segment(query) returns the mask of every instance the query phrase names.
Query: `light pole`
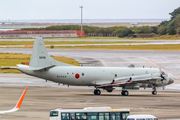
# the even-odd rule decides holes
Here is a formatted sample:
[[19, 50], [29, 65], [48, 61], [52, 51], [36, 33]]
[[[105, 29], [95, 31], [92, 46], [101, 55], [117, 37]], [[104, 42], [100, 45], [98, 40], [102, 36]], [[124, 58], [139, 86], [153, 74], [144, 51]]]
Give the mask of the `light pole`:
[[79, 6], [81, 9], [81, 32], [83, 30], [82, 21], [82, 10], [83, 6]]

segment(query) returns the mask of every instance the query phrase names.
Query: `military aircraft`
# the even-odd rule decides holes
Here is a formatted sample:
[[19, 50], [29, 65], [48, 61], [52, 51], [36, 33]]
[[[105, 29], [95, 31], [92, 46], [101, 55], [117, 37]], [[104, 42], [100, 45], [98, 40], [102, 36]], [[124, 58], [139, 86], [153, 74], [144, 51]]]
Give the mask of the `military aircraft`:
[[20, 98], [16, 105], [13, 109], [4, 111], [0, 111], [0, 114], [4, 114], [14, 112], [20, 109], [21, 105], [25, 95], [28, 88], [25, 88], [25, 89]]
[[171, 77], [162, 70], [159, 68], [137, 68], [132, 64], [126, 67], [89, 67], [75, 66], [60, 62], [57, 61], [50, 57], [47, 52], [42, 38], [38, 37], [34, 42], [33, 49], [33, 51], [31, 55], [30, 66], [18, 64], [17, 67], [2, 67], [0, 68], [7, 69], [16, 69], [26, 74], [55, 82], [69, 85], [84, 86], [95, 86], [94, 95], [100, 95], [101, 93], [100, 89], [106, 90], [108, 92], [112, 92], [114, 89], [114, 87], [122, 87], [122, 90], [121, 95], [124, 96], [128, 96], [129, 94], [130, 93], [126, 90], [129, 89], [134, 89], [138, 90], [140, 87], [147, 88], [152, 88], [152, 94], [155, 95], [157, 94], [156, 87], [162, 86], [164, 90], [164, 87], [166, 85], [172, 84], [174, 81]]

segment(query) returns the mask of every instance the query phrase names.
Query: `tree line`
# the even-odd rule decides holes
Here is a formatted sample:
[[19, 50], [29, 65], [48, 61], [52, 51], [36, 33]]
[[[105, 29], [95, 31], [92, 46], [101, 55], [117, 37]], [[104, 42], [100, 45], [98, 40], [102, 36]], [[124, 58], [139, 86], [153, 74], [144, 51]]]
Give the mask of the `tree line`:
[[168, 13], [171, 15], [171, 19], [169, 21], [165, 21], [161, 22], [161, 23], [158, 27], [158, 31], [157, 31], [160, 35], [164, 35], [167, 34], [172, 35], [179, 34], [180, 32], [180, 7], [176, 9], [171, 13]]
[[[107, 27], [107, 28], [91, 26], [83, 26], [83, 29], [87, 37], [88, 36], [100, 36], [109, 37], [116, 36], [121, 37], [130, 36], [135, 37], [136, 35], [134, 34], [143, 33], [147, 34], [150, 33], [157, 33], [157, 27], [144, 26], [140, 27], [135, 26], [130, 28], [126, 27]], [[20, 30], [81, 30], [81, 26], [77, 25], [63, 25], [59, 26], [51, 26], [44, 28], [23, 28]]]
[[[128, 36], [129, 37], [136, 37], [137, 34], [150, 34], [150, 33], [162, 35], [168, 34], [171, 35], [179, 34], [180, 32], [180, 7], [176, 9], [171, 13], [168, 13], [171, 15], [171, 19], [169, 21], [165, 21], [161, 22], [159, 26], [152, 26], [154, 27], [148, 26], [143, 26], [137, 27], [139, 26], [130, 27], [130, 28], [122, 26], [118, 27], [107, 27], [107, 28], [92, 26], [83, 26], [83, 29], [87, 37], [88, 36], [101, 36], [108, 37], [113, 36], [124, 37]], [[77, 25], [62, 25], [60, 26], [51, 26], [44, 28], [24, 28], [20, 30], [81, 30], [81, 26]]]

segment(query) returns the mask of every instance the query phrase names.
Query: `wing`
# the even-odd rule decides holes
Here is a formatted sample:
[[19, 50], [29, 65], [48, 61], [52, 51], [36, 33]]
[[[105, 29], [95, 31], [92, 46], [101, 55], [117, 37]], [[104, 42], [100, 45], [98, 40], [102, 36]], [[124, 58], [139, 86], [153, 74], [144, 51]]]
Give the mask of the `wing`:
[[120, 87], [120, 85], [132, 83], [132, 81], [121, 81], [123, 82], [118, 82], [114, 83], [104, 84], [96, 86], [97, 88], [110, 87]]
[[98, 88], [105, 87], [119, 87], [126, 84], [141, 83], [149, 81], [148, 82], [159, 80], [163, 79], [161, 78], [159, 73], [154, 73], [156, 74], [149, 74], [134, 76], [121, 77], [119, 78], [113, 79], [111, 83], [105, 84], [97, 85]]
[[17, 111], [18, 109], [19, 111], [19, 107], [20, 108], [25, 95], [28, 88], [24, 88], [26, 89], [24, 91], [19, 99], [19, 100], [14, 108], [10, 110], [4, 111], [0, 111], [0, 114], [4, 114]]

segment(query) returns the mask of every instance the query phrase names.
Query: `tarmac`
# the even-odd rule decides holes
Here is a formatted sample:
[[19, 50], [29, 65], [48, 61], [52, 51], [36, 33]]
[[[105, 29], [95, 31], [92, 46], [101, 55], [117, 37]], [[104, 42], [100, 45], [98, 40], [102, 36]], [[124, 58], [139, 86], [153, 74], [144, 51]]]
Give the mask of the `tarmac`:
[[[151, 95], [151, 89], [142, 89], [138, 91], [129, 90], [130, 96], [120, 96], [121, 88], [116, 88], [112, 93], [108, 93], [102, 89], [102, 94], [99, 96], [95, 96], [93, 93], [94, 87], [86, 87], [59, 85], [50, 81], [46, 82], [44, 80], [22, 74], [18, 74], [0, 73], [0, 110], [7, 110], [13, 108], [18, 100], [25, 87], [28, 87], [28, 90], [20, 110], [16, 112], [3, 115], [0, 116], [0, 119], [7, 120], [47, 120], [49, 119], [49, 114], [50, 110], [58, 108], [69, 109], [73, 108], [96, 107], [102, 107], [123, 108], [127, 108], [131, 110], [131, 114], [151, 114], [161, 119], [180, 119], [180, 79], [179, 81], [180, 75], [179, 73], [180, 69], [180, 51], [149, 51], [127, 50], [89, 50], [67, 49], [48, 49], [48, 54], [56, 56], [67, 56], [79, 61], [82, 67], [85, 66], [123, 67], [129, 64], [133, 64], [137, 67], [159, 67], [174, 78], [175, 80], [174, 84], [167, 86], [164, 91], [162, 88], [158, 88], [158, 95]], [[19, 53], [31, 54], [32, 49], [20, 49], [10, 48], [12, 49], [1, 48], [0, 52]]]

